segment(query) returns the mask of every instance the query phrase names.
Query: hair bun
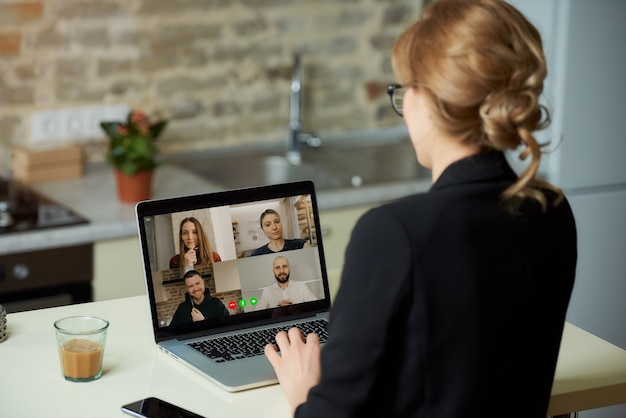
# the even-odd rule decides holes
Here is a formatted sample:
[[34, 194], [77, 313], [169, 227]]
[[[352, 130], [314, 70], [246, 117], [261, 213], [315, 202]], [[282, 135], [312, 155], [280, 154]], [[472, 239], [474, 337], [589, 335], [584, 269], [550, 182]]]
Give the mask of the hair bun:
[[543, 107], [539, 103], [538, 95], [530, 89], [515, 89], [507, 88], [488, 94], [480, 108], [480, 113], [487, 142], [494, 148], [502, 150], [518, 148], [522, 140], [518, 133], [521, 128], [531, 132], [542, 128], [549, 122], [542, 120], [548, 113], [542, 111]]

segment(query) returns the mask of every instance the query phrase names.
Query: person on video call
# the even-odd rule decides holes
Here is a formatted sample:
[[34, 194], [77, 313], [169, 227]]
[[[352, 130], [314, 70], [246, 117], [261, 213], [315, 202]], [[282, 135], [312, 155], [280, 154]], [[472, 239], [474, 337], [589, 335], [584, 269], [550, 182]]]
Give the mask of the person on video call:
[[170, 259], [170, 269], [183, 267], [185, 271], [191, 270], [197, 265], [205, 265], [221, 261], [219, 254], [212, 251], [210, 244], [205, 231], [200, 222], [195, 217], [187, 217], [180, 222], [179, 233], [179, 247], [182, 251]]
[[260, 216], [260, 224], [263, 232], [269, 240], [269, 243], [254, 250], [251, 256], [262, 255], [304, 248], [312, 246], [304, 239], [285, 239], [283, 236], [283, 225], [279, 214], [275, 210], [267, 209]]
[[317, 299], [304, 282], [296, 281], [290, 281], [290, 267], [288, 259], [283, 256], [277, 256], [273, 261], [273, 266], [272, 271], [276, 280], [276, 282], [267, 287], [263, 288], [262, 294], [256, 306], [256, 310], [265, 309], [275, 307], [282, 307], [289, 306], [293, 304], [317, 300]]
[[[411, 195], [368, 211], [355, 225], [346, 251], [341, 283], [330, 314], [328, 342], [321, 348], [316, 334], [303, 335], [296, 327], [276, 335], [277, 346], [269, 344], [264, 349], [296, 417], [418, 417], [439, 418], [486, 417], [545, 418], [566, 314], [574, 282], [577, 258], [577, 236], [574, 216], [560, 189], [536, 178], [542, 147], [532, 133], [549, 125], [549, 112], [539, 103], [547, 68], [539, 32], [516, 8], [501, 0], [439, 0], [428, 4], [421, 19], [406, 29], [393, 48], [392, 65], [399, 84], [389, 86], [393, 109], [404, 118], [419, 163], [432, 170], [433, 185], [427, 192]], [[530, 160], [519, 176], [510, 168], [503, 150], [518, 151]]]
[[186, 291], [185, 297], [185, 301], [179, 305], [174, 314], [170, 325], [177, 325], [205, 320], [206, 319], [230, 316], [221, 299], [211, 296], [209, 289], [205, 289], [205, 283], [199, 272], [191, 270], [185, 273], [183, 278]]

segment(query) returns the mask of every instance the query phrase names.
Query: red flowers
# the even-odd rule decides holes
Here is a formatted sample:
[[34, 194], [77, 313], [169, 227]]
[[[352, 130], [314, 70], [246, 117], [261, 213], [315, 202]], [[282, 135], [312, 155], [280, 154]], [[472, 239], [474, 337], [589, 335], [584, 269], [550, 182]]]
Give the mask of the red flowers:
[[128, 115], [126, 122], [101, 122], [101, 126], [110, 139], [109, 150], [106, 156], [106, 161], [119, 170], [127, 174], [132, 174], [142, 171], [155, 169], [156, 163], [155, 159], [157, 152], [155, 141], [167, 124], [167, 120], [159, 120], [153, 121], [142, 111], [131, 111]]

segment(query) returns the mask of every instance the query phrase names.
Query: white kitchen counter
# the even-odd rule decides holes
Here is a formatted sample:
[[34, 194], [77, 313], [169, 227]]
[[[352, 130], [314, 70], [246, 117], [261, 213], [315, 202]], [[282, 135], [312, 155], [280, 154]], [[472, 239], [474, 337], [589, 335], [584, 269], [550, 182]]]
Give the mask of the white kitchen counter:
[[[85, 174], [79, 178], [60, 181], [42, 182], [32, 185], [33, 189], [55, 201], [60, 203], [89, 220], [88, 224], [0, 235], [0, 254], [8, 254], [81, 244], [114, 238], [125, 237], [138, 234], [133, 205], [122, 204], [118, 200], [114, 176], [111, 168], [103, 164], [87, 165]], [[217, 186], [177, 167], [164, 165], [156, 170], [153, 182], [153, 198], [164, 198], [187, 194], [205, 193], [218, 190]]]
[[[149, 307], [146, 295], [134, 297], [8, 314], [9, 338], [0, 345], [0, 372], [1, 416], [6, 417], [126, 417], [120, 410], [121, 405], [150, 396], [155, 396], [210, 418], [253, 416], [257, 418], [289, 417], [289, 409], [281, 389], [276, 385], [235, 393], [227, 393], [156, 348], [150, 326]], [[565, 327], [549, 409], [550, 416], [626, 402], [626, 351], [568, 323]], [[104, 374], [99, 380], [87, 383], [76, 383], [65, 381], [61, 374], [53, 324], [57, 318], [85, 313], [109, 319], [110, 325], [104, 357]]]
[[[111, 239], [129, 237], [137, 234], [134, 206], [120, 203], [117, 198], [117, 193], [112, 168], [105, 164], [95, 163], [86, 166], [84, 175], [80, 178], [58, 181], [37, 183], [32, 186], [36, 191], [66, 206], [89, 220], [90, 224], [55, 228], [46, 230], [0, 235], [0, 255], [63, 247]], [[318, 192], [318, 203], [321, 210], [384, 202], [422, 190], [427, 190], [431, 183], [427, 178], [419, 180], [335, 190], [323, 190]], [[157, 168], [153, 181], [152, 198], [163, 198], [206, 193], [223, 190], [222, 186], [211, 182], [177, 166], [165, 164]]]

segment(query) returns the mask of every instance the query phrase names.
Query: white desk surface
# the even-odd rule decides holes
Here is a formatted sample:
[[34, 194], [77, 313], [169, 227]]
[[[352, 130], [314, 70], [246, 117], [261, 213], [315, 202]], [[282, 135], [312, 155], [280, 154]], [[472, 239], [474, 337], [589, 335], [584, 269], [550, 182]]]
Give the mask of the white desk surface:
[[571, 324], [566, 323], [553, 386], [548, 412], [551, 416], [624, 403], [626, 403], [626, 351], [586, 331]]
[[[8, 314], [9, 338], [0, 345], [0, 409], [2, 417], [104, 417], [127, 416], [120, 411], [121, 405], [150, 396], [156, 396], [209, 418], [244, 416], [265, 417], [289, 417], [289, 409], [280, 387], [276, 385], [235, 393], [226, 392], [157, 349], [151, 331], [147, 296], [128, 298]], [[626, 351], [594, 336], [570, 324], [566, 324], [549, 413], [554, 415], [626, 402]], [[110, 324], [105, 351], [103, 376], [97, 381], [86, 383], [65, 382], [61, 374], [53, 324], [56, 319], [76, 314], [100, 316], [109, 320]]]

